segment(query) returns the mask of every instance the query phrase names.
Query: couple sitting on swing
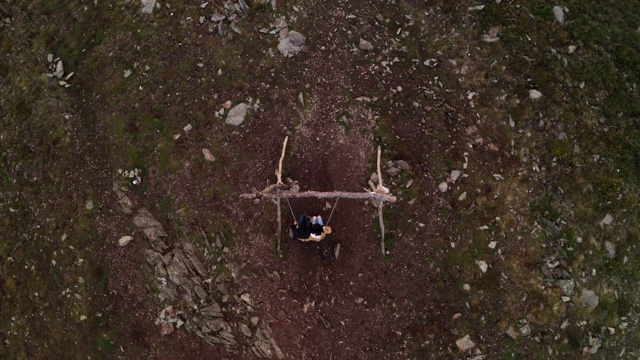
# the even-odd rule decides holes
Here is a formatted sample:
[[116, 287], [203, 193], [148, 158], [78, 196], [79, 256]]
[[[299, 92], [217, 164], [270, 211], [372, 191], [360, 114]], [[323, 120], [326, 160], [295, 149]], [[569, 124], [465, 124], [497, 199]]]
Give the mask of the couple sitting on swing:
[[304, 242], [313, 241], [318, 242], [324, 239], [327, 234], [331, 234], [332, 230], [329, 226], [325, 226], [321, 215], [310, 217], [305, 213], [300, 216], [298, 221], [294, 221], [294, 224], [290, 228], [290, 236]]

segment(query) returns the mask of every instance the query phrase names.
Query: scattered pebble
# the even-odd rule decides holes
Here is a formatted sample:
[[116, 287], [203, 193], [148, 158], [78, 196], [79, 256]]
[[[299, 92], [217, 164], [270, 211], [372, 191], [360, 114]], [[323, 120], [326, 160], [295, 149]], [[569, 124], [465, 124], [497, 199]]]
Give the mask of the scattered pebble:
[[203, 154], [205, 158], [205, 160], [212, 162], [215, 161], [215, 157], [212, 154], [208, 149], [202, 149]]
[[439, 191], [444, 193], [445, 192], [448, 190], [448, 186], [447, 182], [443, 182], [438, 185], [438, 189]]
[[133, 239], [133, 237], [128, 235], [124, 235], [126, 236], [122, 236], [118, 241], [119, 246], [125, 246], [130, 243]]
[[463, 337], [456, 340], [456, 344], [461, 351], [465, 351], [470, 349], [476, 345], [472, 340], [471, 340], [469, 335], [467, 335]]

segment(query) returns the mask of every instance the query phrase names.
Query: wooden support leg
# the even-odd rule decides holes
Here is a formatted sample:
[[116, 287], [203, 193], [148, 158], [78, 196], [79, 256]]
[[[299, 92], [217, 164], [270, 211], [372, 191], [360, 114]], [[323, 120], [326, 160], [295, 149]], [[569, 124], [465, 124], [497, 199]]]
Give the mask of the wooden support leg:
[[383, 256], [386, 256], [385, 245], [385, 232], [383, 218], [383, 207], [384, 203], [380, 203], [379, 208], [378, 206], [379, 213], [379, 217], [381, 232], [381, 251]]
[[277, 253], [279, 257], [282, 257], [281, 246], [282, 229], [281, 224], [281, 199], [277, 199], [276, 205], [277, 207]]

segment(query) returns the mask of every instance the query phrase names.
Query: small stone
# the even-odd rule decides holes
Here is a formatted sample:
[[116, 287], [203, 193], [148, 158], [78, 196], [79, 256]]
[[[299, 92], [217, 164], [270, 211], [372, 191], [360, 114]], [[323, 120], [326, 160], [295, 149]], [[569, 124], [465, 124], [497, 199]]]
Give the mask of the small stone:
[[535, 100], [540, 98], [541, 96], [542, 98], [542, 93], [537, 90], [533, 89], [532, 89], [530, 90], [529, 91], [529, 95], [530, 99]]
[[125, 70], [123, 75], [124, 79], [126, 79], [132, 75], [132, 70], [128, 69], [126, 70]]
[[506, 332], [506, 334], [514, 340], [516, 340], [518, 335], [513, 326], [509, 326], [509, 327]]
[[448, 186], [447, 182], [443, 182], [438, 185], [438, 189], [439, 191], [444, 193], [445, 192], [448, 190]]
[[187, 125], [183, 127], [184, 132], [187, 133], [193, 129], [192, 125], [190, 123], [188, 124]]
[[475, 346], [476, 344], [471, 340], [469, 335], [467, 335], [463, 337], [456, 340], [456, 344], [461, 351], [465, 351]]
[[90, 201], [87, 201], [85, 206], [88, 211], [92, 210], [94, 207], [93, 201], [92, 200], [88, 200]]
[[488, 246], [491, 249], [495, 249], [496, 245], [497, 245], [497, 241], [491, 241]]
[[554, 283], [563, 291], [563, 293], [568, 296], [571, 296], [574, 290], [575, 286], [575, 282], [572, 280], [561, 279], [563, 280], [558, 280]]
[[128, 235], [124, 236], [122, 236], [118, 241], [119, 246], [125, 246], [133, 240], [133, 237]]
[[244, 103], [240, 103], [234, 107], [229, 111], [225, 122], [231, 125], [238, 126], [242, 124], [245, 119], [247, 111], [247, 105]]
[[340, 250], [340, 245], [339, 243], [337, 244], [336, 245], [334, 249], [334, 258], [337, 260], [339, 258]]
[[212, 154], [208, 149], [202, 149], [203, 154], [205, 158], [205, 160], [212, 162], [215, 161], [215, 157]]
[[615, 259], [616, 251], [616, 245], [613, 243], [609, 241], [605, 241], [605, 248], [607, 252], [609, 257], [613, 259], [614, 257]]
[[529, 325], [528, 324], [523, 326], [518, 330], [519, 334], [523, 337], [526, 337], [530, 335], [531, 335], [531, 329]]
[[232, 103], [229, 99], [228, 101], [227, 101], [223, 104], [223, 108], [228, 109], [231, 107]]
[[249, 338], [253, 335], [250, 329], [246, 324], [242, 323], [240, 323], [239, 326], [241, 333], [245, 336]]
[[225, 19], [226, 17], [226, 16], [216, 13], [217, 14], [213, 14], [210, 19], [212, 22], [216, 22], [216, 23], [221, 21]]
[[463, 290], [468, 291], [470, 291], [470, 285], [468, 284], [464, 284], [463, 286]]
[[563, 302], [568, 302], [572, 299], [568, 296], [562, 296], [561, 298]]
[[259, 317], [251, 317], [251, 319], [250, 320], [253, 325], [253, 326], [257, 326], [257, 325], [259, 321]]
[[371, 42], [368, 41], [361, 38], [360, 37], [359, 44], [359, 48], [362, 50], [368, 51], [372, 51], [374, 48], [374, 47]]
[[597, 307], [599, 301], [599, 297], [594, 293], [594, 291], [586, 289], [582, 289], [580, 300], [583, 305], [587, 305], [593, 308]]
[[244, 294], [242, 294], [240, 298], [242, 298], [240, 299], [249, 305], [252, 305], [250, 294], [246, 293]]
[[467, 192], [466, 191], [462, 193], [458, 198], [459, 201], [461, 201], [465, 200], [467, 196]]
[[83, 321], [87, 319], [87, 316], [83, 315], [81, 315], [80, 318], [81, 321]]
[[450, 176], [451, 182], [455, 183], [462, 173], [462, 171], [458, 170], [452, 170], [450, 174]]
[[476, 263], [479, 267], [484, 274], [487, 271], [488, 267], [487, 263], [484, 261], [476, 261]]
[[156, 5], [157, 0], [141, 0], [143, 7], [141, 11], [141, 12], [146, 14], [150, 14], [152, 13], [154, 8]]
[[576, 50], [576, 46], [574, 45], [570, 45], [568, 48], [568, 53], [571, 54]]
[[297, 46], [301, 46], [305, 45], [306, 39], [306, 37], [300, 33], [296, 31], [293, 30], [289, 32], [289, 37], [288, 37], [293, 44], [293, 45]]
[[168, 335], [172, 333], [175, 330], [173, 324], [169, 323], [163, 323], [161, 327], [161, 334], [164, 335]]
[[606, 216], [601, 220], [600, 224], [603, 225], [610, 225], [612, 222], [614, 218], [613, 217], [611, 214], [606, 214]]
[[50, 54], [47, 55], [47, 62], [52, 63], [54, 58], [54, 55], [50, 53]]
[[64, 74], [64, 68], [62, 60], [58, 60], [57, 64], [56, 65], [56, 70], [54, 74], [53, 75], [58, 78], [62, 78], [62, 77]]
[[553, 9], [554, 16], [555, 18], [559, 23], [564, 25], [565, 21], [565, 18], [563, 10], [560, 6], [554, 6]]
[[400, 171], [401, 170], [395, 167], [389, 167], [385, 172], [391, 176], [396, 176]]

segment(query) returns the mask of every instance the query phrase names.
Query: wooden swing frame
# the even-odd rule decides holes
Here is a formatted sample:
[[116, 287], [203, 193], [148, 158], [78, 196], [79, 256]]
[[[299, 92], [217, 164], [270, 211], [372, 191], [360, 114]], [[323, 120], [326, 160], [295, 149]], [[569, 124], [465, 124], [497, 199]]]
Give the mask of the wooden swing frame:
[[372, 199], [378, 201], [378, 211], [381, 230], [381, 237], [380, 244], [382, 255], [386, 255], [384, 240], [385, 240], [385, 231], [383, 219], [383, 207], [385, 202], [393, 203], [396, 202], [396, 197], [390, 194], [389, 189], [383, 186], [381, 167], [381, 147], [378, 145], [377, 154], [377, 165], [378, 185], [374, 186], [370, 180], [369, 184], [373, 191], [355, 192], [348, 192], [338, 191], [330, 192], [308, 191], [303, 192], [291, 191], [290, 186], [282, 183], [282, 168], [288, 140], [288, 135], [284, 140], [278, 168], [274, 171], [277, 178], [276, 183], [259, 192], [241, 194], [240, 199], [273, 199], [277, 208], [277, 221], [278, 225], [277, 234], [277, 253], [282, 258], [281, 245], [282, 232], [281, 217], [281, 199], [298, 198], [318, 198], [316, 199], [339, 198], [367, 200]]

